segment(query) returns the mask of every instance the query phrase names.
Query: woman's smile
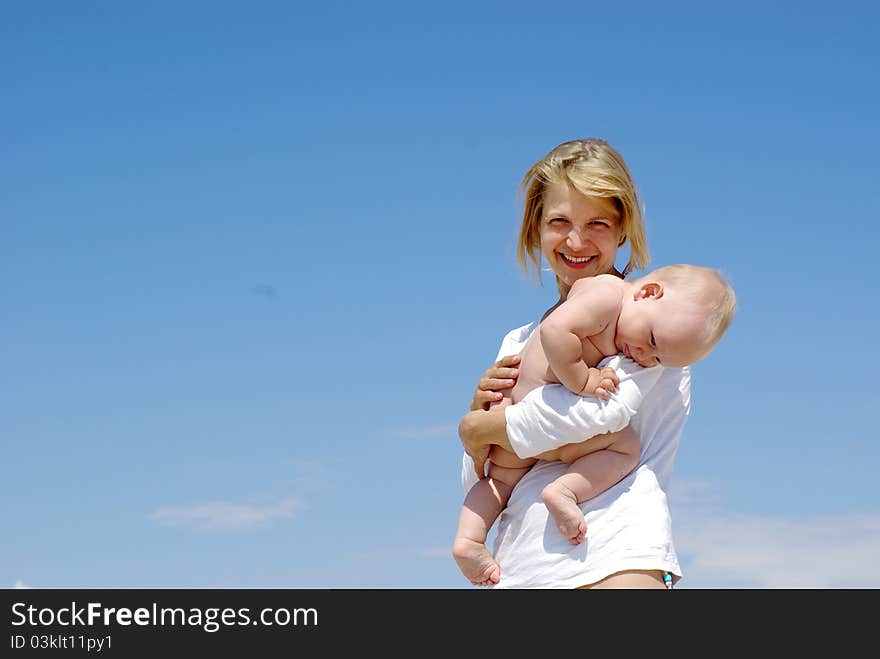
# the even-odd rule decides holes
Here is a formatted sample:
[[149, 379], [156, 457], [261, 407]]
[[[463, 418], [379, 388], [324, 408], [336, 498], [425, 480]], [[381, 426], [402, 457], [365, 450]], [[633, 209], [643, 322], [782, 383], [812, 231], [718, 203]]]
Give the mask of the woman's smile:
[[566, 265], [574, 269], [585, 269], [591, 261], [596, 257], [594, 256], [588, 256], [578, 257], [572, 256], [559, 252], [557, 252]]

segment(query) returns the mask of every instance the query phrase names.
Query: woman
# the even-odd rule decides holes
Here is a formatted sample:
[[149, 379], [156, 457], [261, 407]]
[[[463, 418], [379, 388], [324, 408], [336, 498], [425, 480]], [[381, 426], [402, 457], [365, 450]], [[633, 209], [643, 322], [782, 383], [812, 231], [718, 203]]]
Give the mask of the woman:
[[[689, 409], [690, 375], [688, 368], [642, 368], [624, 356], [611, 357], [607, 364], [617, 369], [620, 379], [619, 392], [609, 401], [578, 397], [560, 385], [538, 387], [515, 405], [490, 409], [491, 403], [502, 400], [501, 391], [514, 385], [518, 353], [539, 320], [506, 334], [495, 364], [485, 372], [472, 399], [471, 410], [463, 419], [458, 430], [466, 451], [461, 479], [466, 492], [483, 472], [493, 444], [527, 457], [539, 456], [567, 444], [589, 441], [596, 451], [606, 450], [615, 432], [637, 433], [641, 444], [639, 464], [629, 475], [604, 493], [580, 505], [588, 528], [585, 542], [573, 545], [558, 532], [540, 496], [544, 487], [565, 472], [565, 462], [540, 460], [516, 486], [498, 523], [494, 558], [487, 553], [485, 559], [497, 561], [500, 571], [499, 588], [663, 588], [680, 578], [681, 572], [673, 544], [667, 496], [675, 455]], [[556, 277], [559, 299], [543, 316], [563, 302], [574, 280], [606, 273], [622, 277], [634, 268], [643, 269], [648, 260], [644, 227], [634, 183], [620, 154], [603, 140], [591, 139], [562, 143], [531, 167], [522, 181], [526, 195], [517, 259], [524, 268], [528, 259], [538, 268], [542, 257]], [[621, 274], [615, 267], [617, 249], [629, 241], [631, 258]]]

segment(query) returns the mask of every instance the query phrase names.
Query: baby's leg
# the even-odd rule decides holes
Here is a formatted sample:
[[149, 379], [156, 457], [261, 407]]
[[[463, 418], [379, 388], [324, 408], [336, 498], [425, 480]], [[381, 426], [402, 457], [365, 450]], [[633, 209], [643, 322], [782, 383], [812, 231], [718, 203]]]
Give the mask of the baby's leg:
[[474, 585], [485, 586], [498, 582], [500, 578], [500, 567], [486, 548], [485, 543], [489, 531], [506, 504], [513, 488], [530, 467], [509, 468], [492, 463], [489, 469], [489, 476], [481, 480], [471, 488], [466, 497], [460, 515], [458, 527], [453, 547], [453, 555], [462, 572]]
[[640, 443], [635, 433], [625, 433], [606, 448], [583, 456], [571, 463], [565, 474], [546, 486], [542, 492], [542, 497], [563, 536], [568, 538], [574, 544], [580, 544], [585, 539], [586, 527], [585, 517], [578, 504], [594, 497], [603, 492], [618, 482], [637, 465], [640, 452]]

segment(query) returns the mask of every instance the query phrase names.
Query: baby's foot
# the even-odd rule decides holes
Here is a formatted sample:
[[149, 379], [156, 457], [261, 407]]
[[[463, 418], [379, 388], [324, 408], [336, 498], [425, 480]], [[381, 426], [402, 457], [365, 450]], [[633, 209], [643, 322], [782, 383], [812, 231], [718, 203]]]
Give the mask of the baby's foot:
[[542, 492], [542, 499], [556, 522], [558, 528], [564, 537], [568, 538], [572, 544], [580, 544], [585, 540], [586, 524], [583, 513], [577, 504], [576, 496], [568, 488], [556, 483], [549, 483]]
[[469, 579], [472, 584], [479, 586], [488, 586], [498, 582], [500, 578], [500, 567], [482, 543], [463, 538], [456, 538], [453, 548], [453, 555], [465, 577]]

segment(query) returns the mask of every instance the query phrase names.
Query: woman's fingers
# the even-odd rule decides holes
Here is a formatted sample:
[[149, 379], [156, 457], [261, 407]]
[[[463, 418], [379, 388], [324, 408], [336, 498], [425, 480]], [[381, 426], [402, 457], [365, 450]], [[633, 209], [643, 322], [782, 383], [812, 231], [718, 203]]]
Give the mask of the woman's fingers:
[[479, 390], [488, 391], [498, 391], [510, 388], [515, 385], [515, 381], [514, 377], [485, 377], [480, 380], [478, 386]]
[[496, 390], [513, 386], [515, 380], [519, 374], [519, 369], [512, 367], [496, 367], [488, 369], [478, 383], [479, 388], [485, 390]]
[[477, 390], [474, 395], [471, 406], [471, 410], [475, 410], [479, 409], [488, 410], [491, 403], [501, 401], [503, 398], [503, 394], [495, 391], [489, 391]]
[[472, 398], [470, 410], [487, 410], [490, 404], [501, 400], [503, 396], [497, 393], [513, 388], [519, 373], [517, 366], [520, 360], [519, 355], [504, 356], [491, 367], [485, 371]]
[[494, 367], [504, 367], [515, 366], [519, 364], [521, 359], [520, 354], [512, 355], [505, 356], [500, 359], [495, 363]]
[[482, 479], [486, 477], [485, 470], [485, 466], [488, 459], [489, 450], [487, 449], [484, 454], [481, 454], [480, 457], [474, 459], [475, 473], [478, 479]]

